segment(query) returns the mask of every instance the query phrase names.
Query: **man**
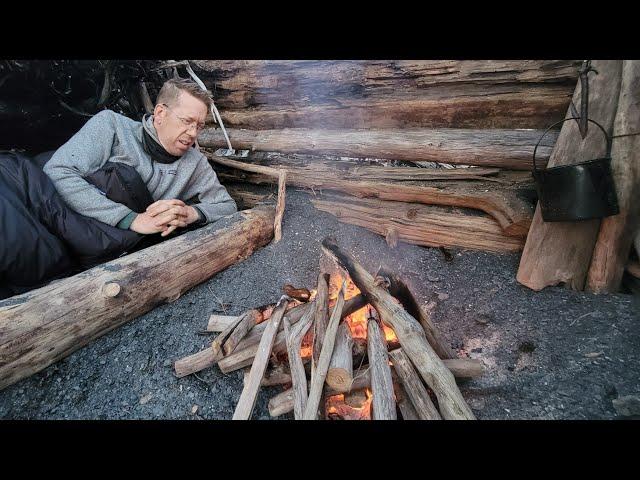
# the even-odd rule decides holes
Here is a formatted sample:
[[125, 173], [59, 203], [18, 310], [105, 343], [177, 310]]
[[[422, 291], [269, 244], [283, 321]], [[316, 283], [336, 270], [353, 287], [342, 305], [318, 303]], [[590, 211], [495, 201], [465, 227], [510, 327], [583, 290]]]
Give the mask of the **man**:
[[[77, 134], [59, 149], [44, 166], [44, 171], [52, 180], [57, 190], [71, 208], [81, 214], [122, 229], [128, 229], [141, 234], [155, 234], [168, 235], [178, 228], [212, 222], [237, 211], [236, 204], [221, 184], [205, 156], [193, 147], [198, 133], [203, 129], [211, 98], [192, 81], [180, 79], [166, 81], [159, 93], [153, 115], [143, 117], [142, 122], [137, 122], [112, 111], [104, 110], [92, 117]], [[111, 199], [86, 178], [111, 164], [123, 164], [136, 170], [154, 200], [143, 212], [136, 212], [127, 206]]]

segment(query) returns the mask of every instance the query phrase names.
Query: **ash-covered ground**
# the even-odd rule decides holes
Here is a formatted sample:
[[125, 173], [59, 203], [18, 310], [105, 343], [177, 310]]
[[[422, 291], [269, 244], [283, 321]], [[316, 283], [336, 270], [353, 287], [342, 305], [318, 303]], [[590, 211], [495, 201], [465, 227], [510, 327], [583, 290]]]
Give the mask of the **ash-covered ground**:
[[[384, 238], [358, 227], [339, 223], [335, 217], [312, 208], [310, 194], [289, 188], [281, 242], [269, 245], [188, 292], [174, 303], [163, 305], [104, 336], [52, 366], [0, 392], [0, 419], [230, 419], [243, 387], [241, 370], [225, 376], [215, 367], [178, 380], [173, 373], [173, 361], [206, 348], [214, 337], [201, 335], [211, 313], [239, 314], [248, 308], [277, 301], [285, 283], [314, 289], [319, 269], [320, 243], [325, 236], [336, 236], [338, 243], [373, 273], [382, 265], [397, 272], [407, 281], [420, 303], [437, 302], [431, 317], [447, 341], [463, 355], [483, 360], [486, 371], [482, 378], [458, 382], [462, 393], [478, 419], [606, 419], [623, 418], [612, 405], [615, 398], [640, 394], [640, 299], [629, 294], [595, 295], [554, 287], [535, 293], [515, 281], [520, 254], [498, 254], [452, 250], [453, 260], [447, 261], [439, 249], [400, 244], [395, 250], [388, 247]], [[283, 387], [262, 388], [252, 418], [269, 419], [267, 401]], [[269, 189], [254, 187], [261, 193]]]

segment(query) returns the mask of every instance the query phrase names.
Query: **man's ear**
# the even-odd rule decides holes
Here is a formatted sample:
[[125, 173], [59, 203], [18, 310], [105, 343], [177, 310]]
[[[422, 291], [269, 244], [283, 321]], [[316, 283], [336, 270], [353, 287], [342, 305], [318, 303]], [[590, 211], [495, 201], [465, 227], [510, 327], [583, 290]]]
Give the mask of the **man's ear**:
[[166, 107], [162, 104], [156, 104], [155, 108], [154, 109], [154, 118], [161, 120], [163, 119], [166, 114]]

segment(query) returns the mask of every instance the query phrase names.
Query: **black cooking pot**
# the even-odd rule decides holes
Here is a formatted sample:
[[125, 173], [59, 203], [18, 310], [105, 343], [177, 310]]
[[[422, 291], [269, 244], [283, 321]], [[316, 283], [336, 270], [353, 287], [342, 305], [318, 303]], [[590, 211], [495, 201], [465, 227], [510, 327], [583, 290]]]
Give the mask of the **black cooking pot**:
[[535, 158], [537, 149], [542, 139], [550, 129], [568, 120], [579, 120], [579, 118], [571, 117], [555, 123], [548, 128], [540, 138], [534, 149], [533, 155], [534, 177], [538, 193], [542, 216], [545, 222], [574, 221], [605, 217], [618, 214], [619, 209], [615, 187], [611, 170], [611, 140], [602, 126], [591, 119], [587, 120], [597, 125], [606, 137], [606, 156], [576, 164], [553, 167], [542, 170], [536, 168]]

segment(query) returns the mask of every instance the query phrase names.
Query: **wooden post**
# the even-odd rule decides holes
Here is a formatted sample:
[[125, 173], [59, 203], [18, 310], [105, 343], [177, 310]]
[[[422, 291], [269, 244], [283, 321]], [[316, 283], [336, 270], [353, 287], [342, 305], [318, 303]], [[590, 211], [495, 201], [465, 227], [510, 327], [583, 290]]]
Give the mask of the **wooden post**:
[[[599, 219], [570, 222], [544, 222], [538, 204], [533, 218], [516, 277], [518, 282], [536, 291], [563, 282], [569, 287], [576, 290], [583, 290], [600, 223]], [[616, 113], [620, 89], [622, 60], [606, 60], [592, 62], [599, 75], [589, 75], [589, 117], [596, 119], [610, 136]], [[563, 125], [547, 167], [573, 164], [604, 156], [606, 144], [602, 134], [597, 127], [590, 126], [588, 136], [582, 141], [576, 121], [567, 121]], [[579, 107], [581, 87], [578, 82], [573, 98], [573, 103]], [[569, 110], [567, 117], [573, 116]]]
[[286, 310], [288, 302], [287, 297], [283, 296], [273, 313], [271, 317], [268, 321], [257, 351], [255, 359], [252, 365], [248, 380], [245, 384], [233, 416], [232, 420], [246, 420], [250, 418], [252, 413], [260, 386], [262, 380], [270, 357], [273, 344], [282, 318]]
[[428, 342], [420, 324], [400, 306], [388, 292], [381, 287], [376, 285], [373, 276], [352, 258], [340, 250], [333, 240], [325, 239], [322, 243], [323, 250], [343, 268], [349, 272], [350, 277], [378, 312], [383, 322], [389, 325], [395, 332], [404, 350], [424, 380], [431, 388], [437, 396], [441, 414], [444, 419], [476, 419], [459, 390], [452, 374], [443, 363]]
[[[0, 389], [30, 375], [65, 357], [104, 334], [152, 309], [156, 306], [177, 296], [229, 266], [245, 259], [258, 248], [268, 243], [272, 239], [274, 211], [273, 207], [262, 206], [239, 212], [228, 218], [142, 250], [95, 267], [89, 270], [10, 299], [11, 303], [0, 302]], [[106, 283], [118, 283], [121, 291], [114, 297], [105, 297], [101, 290]]]
[[598, 293], [619, 291], [624, 270], [633, 240], [633, 236], [640, 222], [640, 60], [624, 60], [618, 107], [613, 130], [612, 158], [611, 165], [620, 211], [618, 215], [603, 218], [601, 224], [588, 273], [586, 290]]

